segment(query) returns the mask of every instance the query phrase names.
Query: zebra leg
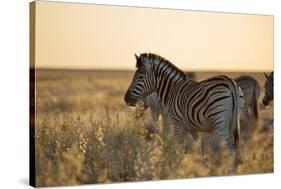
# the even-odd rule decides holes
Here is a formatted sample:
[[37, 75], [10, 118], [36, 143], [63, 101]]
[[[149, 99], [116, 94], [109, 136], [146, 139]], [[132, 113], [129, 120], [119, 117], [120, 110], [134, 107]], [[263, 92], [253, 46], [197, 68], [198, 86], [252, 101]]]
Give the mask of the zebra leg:
[[199, 137], [199, 144], [200, 142], [199, 146], [200, 144], [199, 149], [200, 147], [199, 151], [200, 149], [200, 157], [201, 163], [204, 163], [204, 151], [203, 138], [202, 133], [198, 133]]
[[252, 112], [248, 107], [246, 112], [247, 116], [247, 120], [249, 120], [249, 122], [247, 126], [245, 135], [244, 136], [245, 138], [244, 139], [246, 142], [249, 138], [253, 130], [255, 124], [254, 121]]
[[184, 132], [183, 135], [184, 133], [183, 137], [184, 141], [183, 141], [184, 143], [184, 147], [183, 145], [184, 149], [185, 154], [186, 153], [192, 149], [192, 146], [194, 142], [194, 137], [188, 132]]
[[[190, 149], [191, 149], [192, 144], [195, 139], [195, 138], [199, 138], [195, 134], [186, 131], [184, 126], [182, 125], [180, 121], [178, 121], [175, 119], [172, 118], [168, 120], [171, 121], [171, 125], [174, 131], [174, 137], [177, 143], [183, 148], [185, 153]], [[169, 127], [169, 124], [168, 125]]]
[[217, 117], [220, 119], [216, 119], [216, 118], [213, 120], [217, 120], [212, 124], [216, 126], [215, 127], [214, 134], [215, 138], [212, 137], [212, 138], [217, 144], [219, 149], [218, 150], [225, 153], [218, 153], [224, 155], [219, 158], [225, 158], [225, 154], [228, 158], [230, 154], [231, 160], [230, 164], [229, 166], [231, 171], [235, 169], [236, 159], [237, 156], [235, 147], [233, 131], [233, 128], [229, 127], [230, 125], [230, 120], [226, 118], [229, 116], [225, 115]]
[[242, 111], [242, 116], [241, 123], [242, 121], [241, 127], [242, 125], [241, 130], [241, 140], [242, 138], [245, 142], [249, 138], [251, 131], [252, 126], [253, 128], [253, 121], [250, 115], [249, 110], [246, 106]]
[[222, 146], [220, 146], [220, 152], [221, 150], [225, 152], [227, 153], [223, 155], [230, 155], [231, 157], [231, 161], [230, 170], [234, 170], [235, 169], [236, 161], [236, 151], [234, 142], [233, 138], [234, 140], [233, 136], [230, 135], [228, 130], [224, 128], [222, 128], [222, 130], [218, 132], [218, 134], [221, 138], [218, 140], [220, 143], [219, 145], [223, 144], [220, 142], [224, 142], [224, 145]]
[[240, 131], [235, 131], [232, 133], [229, 133], [225, 134], [226, 145], [228, 149], [231, 154], [231, 165], [230, 170], [233, 171], [235, 170], [238, 165], [242, 162], [240, 157], [239, 144], [236, 143], [240, 143], [239, 142], [235, 135], [236, 135], [234, 132], [239, 132]]
[[233, 133], [234, 137], [235, 152], [234, 163], [234, 167], [236, 168], [241, 162], [242, 164], [242, 161], [240, 153], [240, 129], [241, 131], [240, 126], [240, 114], [237, 115], [236, 125], [237, 123], [236, 127], [232, 128], [234, 129]]
[[198, 140], [199, 144], [199, 149], [200, 159], [201, 163], [204, 163], [204, 155], [203, 140], [202, 142], [203, 138], [202, 138], [203, 136], [201, 132], [195, 132], [197, 133], [192, 133], [192, 136], [195, 142], [196, 141]]
[[153, 132], [159, 133], [157, 132], [159, 132], [158, 122], [159, 118], [159, 112], [155, 109], [150, 107], [150, 112], [152, 120], [152, 126]]
[[167, 147], [168, 138], [169, 124], [169, 120], [168, 115], [164, 114], [163, 113], [162, 119], [163, 117], [163, 131], [162, 129], [163, 133], [163, 137], [164, 147]]
[[174, 135], [175, 139], [178, 144], [183, 145], [184, 145], [184, 142], [183, 137], [185, 136], [184, 131], [184, 127], [180, 124], [176, 124], [178, 123], [173, 122], [172, 127], [173, 125]]

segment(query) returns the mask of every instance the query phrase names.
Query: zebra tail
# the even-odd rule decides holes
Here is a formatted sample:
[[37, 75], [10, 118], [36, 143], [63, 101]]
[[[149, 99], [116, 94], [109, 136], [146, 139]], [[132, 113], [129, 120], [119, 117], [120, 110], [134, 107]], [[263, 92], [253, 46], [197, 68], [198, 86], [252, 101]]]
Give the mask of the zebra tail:
[[[258, 89], [256, 90], [254, 90], [254, 103], [252, 103], [253, 107], [252, 107], [254, 115], [255, 121], [257, 121], [259, 116], [258, 107], [258, 103], [259, 93], [258, 95], [259, 91], [258, 90], [260, 89], [256, 88]], [[258, 87], [258, 86], [255, 86], [257, 87]]]
[[256, 98], [255, 101], [253, 105], [253, 108], [255, 121], [257, 121], [259, 116], [258, 109], [258, 103]]
[[235, 104], [233, 115], [231, 120], [233, 131], [235, 153], [235, 157], [234, 166], [236, 167], [241, 161], [239, 146], [240, 136], [240, 114], [243, 108], [244, 104], [244, 98], [243, 93], [240, 87], [236, 84], [235, 86], [235, 90], [233, 95], [234, 99], [234, 106]]
[[239, 147], [240, 135], [240, 114], [243, 108], [244, 104], [244, 100], [243, 93], [240, 87], [236, 84], [235, 90], [233, 96], [234, 103], [235, 105], [233, 114], [231, 121], [231, 125], [233, 129], [234, 143], [235, 150], [238, 151]]

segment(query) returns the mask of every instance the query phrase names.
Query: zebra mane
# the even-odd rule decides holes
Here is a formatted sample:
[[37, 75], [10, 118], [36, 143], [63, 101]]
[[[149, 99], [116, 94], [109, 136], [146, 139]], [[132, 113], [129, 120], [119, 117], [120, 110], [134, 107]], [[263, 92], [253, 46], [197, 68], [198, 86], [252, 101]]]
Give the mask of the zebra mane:
[[[185, 73], [181, 70], [178, 68], [168, 60], [165, 58], [159, 55], [152, 53], [142, 53], [141, 55], [140, 53], [140, 58], [138, 59], [141, 59], [141, 57], [145, 57], [149, 59], [152, 65], [153, 64], [154, 64], [154, 67], [159, 65], [155, 65], [157, 63], [155, 63], [156, 61], [154, 60], [157, 60], [158, 64], [168, 64], [170, 68], [171, 68], [177, 71], [182, 77], [183, 78], [185, 78]], [[136, 68], [140, 67], [140, 63], [141, 62], [137, 61]]]

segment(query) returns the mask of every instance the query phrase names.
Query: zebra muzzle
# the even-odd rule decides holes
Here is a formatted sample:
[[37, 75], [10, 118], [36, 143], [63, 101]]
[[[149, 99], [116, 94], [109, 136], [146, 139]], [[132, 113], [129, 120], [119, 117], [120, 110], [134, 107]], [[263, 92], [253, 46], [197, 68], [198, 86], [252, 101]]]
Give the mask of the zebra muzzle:
[[137, 99], [132, 97], [132, 96], [129, 91], [125, 94], [124, 100], [127, 105], [135, 107], [137, 103]]

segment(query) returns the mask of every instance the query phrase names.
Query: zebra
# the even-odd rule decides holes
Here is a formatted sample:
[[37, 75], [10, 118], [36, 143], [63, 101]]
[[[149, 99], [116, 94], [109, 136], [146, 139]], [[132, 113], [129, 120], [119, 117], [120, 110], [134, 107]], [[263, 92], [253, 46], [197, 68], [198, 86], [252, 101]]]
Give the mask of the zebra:
[[265, 93], [265, 94], [262, 101], [264, 106], [266, 106], [266, 108], [273, 99], [274, 95], [273, 95], [274, 93], [273, 88], [274, 72], [271, 72], [269, 75], [265, 73], [264, 74], [264, 75], [266, 79], [266, 81], [264, 85]]
[[244, 105], [243, 112], [241, 115], [241, 131], [240, 133], [242, 138], [246, 141], [249, 137], [252, 132], [255, 128], [259, 116], [258, 107], [258, 101], [260, 94], [260, 88], [259, 84], [253, 77], [249, 76], [241, 76], [239, 77], [234, 79], [239, 86], [241, 88], [244, 95]]
[[[124, 97], [125, 103], [130, 106], [136, 106], [139, 101], [143, 101], [145, 97], [156, 91], [161, 102], [165, 107], [174, 130], [175, 137], [179, 140], [182, 133], [189, 132], [195, 139], [198, 138], [200, 132], [214, 132], [219, 137], [221, 141], [225, 141], [228, 148], [234, 158], [233, 165], [237, 165], [239, 158], [239, 117], [243, 107], [243, 94], [239, 86], [231, 79], [223, 75], [210, 78], [201, 82], [197, 82], [186, 78], [184, 73], [165, 58], [152, 53], [143, 53], [138, 56], [135, 53], [136, 63], [136, 71], [132, 81]], [[202, 144], [201, 151], [202, 153]]]

